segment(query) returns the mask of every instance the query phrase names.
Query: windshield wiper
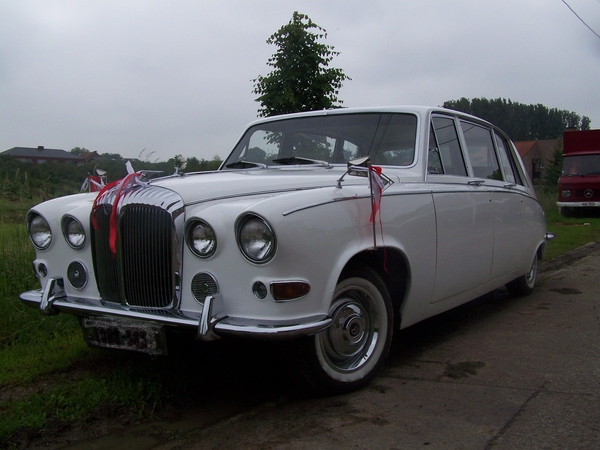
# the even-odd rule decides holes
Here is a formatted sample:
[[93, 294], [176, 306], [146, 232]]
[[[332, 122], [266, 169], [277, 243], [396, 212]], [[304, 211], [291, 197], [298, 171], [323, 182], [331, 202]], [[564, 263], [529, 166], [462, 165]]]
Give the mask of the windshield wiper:
[[236, 169], [262, 168], [268, 167], [264, 164], [260, 163], [241, 160], [225, 165], [225, 168]]
[[331, 167], [328, 162], [320, 160], [313, 159], [296, 156], [292, 156], [294, 157], [280, 158], [272, 160], [275, 164], [276, 163], [283, 165], [310, 165], [308, 164], [320, 165], [329, 168]]

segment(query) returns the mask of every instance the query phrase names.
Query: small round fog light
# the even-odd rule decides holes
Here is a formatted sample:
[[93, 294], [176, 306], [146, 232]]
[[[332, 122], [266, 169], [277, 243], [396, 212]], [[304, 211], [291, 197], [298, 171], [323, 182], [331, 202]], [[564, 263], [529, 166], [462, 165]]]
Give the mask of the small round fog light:
[[71, 285], [76, 289], [81, 290], [86, 286], [87, 282], [87, 271], [85, 267], [80, 261], [75, 261], [70, 263], [67, 269], [67, 277]]
[[268, 291], [266, 285], [263, 283], [258, 281], [253, 284], [252, 289], [252, 290], [254, 294], [257, 298], [262, 299], [266, 298]]

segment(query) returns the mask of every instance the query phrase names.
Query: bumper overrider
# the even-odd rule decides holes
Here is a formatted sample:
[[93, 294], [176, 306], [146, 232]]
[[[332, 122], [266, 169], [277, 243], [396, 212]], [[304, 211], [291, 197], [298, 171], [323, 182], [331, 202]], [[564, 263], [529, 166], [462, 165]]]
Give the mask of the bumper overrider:
[[212, 341], [224, 335], [250, 337], [262, 337], [278, 339], [290, 339], [315, 334], [329, 327], [332, 319], [326, 315], [319, 315], [290, 320], [263, 320], [229, 317], [224, 310], [222, 294], [209, 295], [205, 300], [201, 314], [173, 310], [154, 310], [124, 306], [99, 300], [67, 296], [64, 290], [64, 280], [60, 277], [49, 279], [44, 290], [33, 290], [22, 293], [19, 298], [27, 305], [38, 308], [44, 315], [53, 315], [63, 312], [86, 318], [103, 318], [116, 323], [122, 320], [195, 330], [199, 340]]

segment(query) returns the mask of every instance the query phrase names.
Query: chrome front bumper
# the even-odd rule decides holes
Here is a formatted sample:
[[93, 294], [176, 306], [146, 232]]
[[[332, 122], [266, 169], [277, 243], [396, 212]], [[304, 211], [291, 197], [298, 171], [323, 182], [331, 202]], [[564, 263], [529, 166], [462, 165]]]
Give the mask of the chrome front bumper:
[[208, 342], [225, 335], [252, 337], [264, 337], [276, 339], [287, 339], [315, 334], [329, 327], [332, 319], [327, 315], [313, 316], [290, 320], [261, 320], [230, 317], [225, 314], [222, 296], [218, 294], [205, 298], [202, 314], [171, 310], [156, 310], [128, 307], [96, 300], [65, 296], [63, 279], [59, 277], [49, 280], [44, 291], [40, 290], [26, 291], [19, 296], [26, 305], [37, 308], [45, 315], [53, 315], [63, 312], [81, 317], [108, 317], [157, 323], [168, 326], [196, 329], [198, 338]]

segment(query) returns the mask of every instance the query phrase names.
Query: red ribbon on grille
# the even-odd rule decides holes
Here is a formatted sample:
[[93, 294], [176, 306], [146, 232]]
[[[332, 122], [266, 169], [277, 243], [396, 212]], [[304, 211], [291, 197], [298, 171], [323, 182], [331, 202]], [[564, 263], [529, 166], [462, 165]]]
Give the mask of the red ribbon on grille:
[[98, 203], [105, 192], [117, 186], [117, 191], [113, 203], [109, 223], [109, 244], [113, 257], [116, 255], [116, 240], [117, 228], [116, 221], [118, 204], [125, 188], [137, 184], [146, 185], [138, 179], [142, 175], [137, 172], [130, 172], [127, 176], [120, 180], [117, 180], [106, 185], [102, 189], [98, 194], [93, 204], [92, 211], [91, 222], [94, 230], [98, 231], [98, 226], [95, 219], [95, 213], [98, 207]]

